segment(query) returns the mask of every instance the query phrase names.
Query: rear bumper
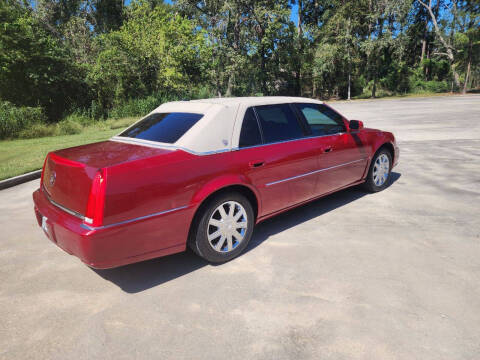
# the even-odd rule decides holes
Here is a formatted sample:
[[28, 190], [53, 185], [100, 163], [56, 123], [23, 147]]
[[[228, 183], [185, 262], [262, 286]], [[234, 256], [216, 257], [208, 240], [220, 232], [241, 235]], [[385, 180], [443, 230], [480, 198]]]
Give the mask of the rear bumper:
[[140, 261], [184, 251], [186, 247], [186, 240], [188, 235], [189, 223], [194, 210], [189, 208], [159, 216], [117, 226], [94, 229], [86, 227], [81, 220], [74, 216], [69, 214], [55, 206], [50, 202], [42, 191], [39, 189], [33, 193], [34, 208], [38, 224], [42, 227], [42, 218], [47, 217], [45, 229], [42, 229], [47, 237], [55, 244], [68, 253], [77, 257], [90, 267], [102, 269], [116, 267]]

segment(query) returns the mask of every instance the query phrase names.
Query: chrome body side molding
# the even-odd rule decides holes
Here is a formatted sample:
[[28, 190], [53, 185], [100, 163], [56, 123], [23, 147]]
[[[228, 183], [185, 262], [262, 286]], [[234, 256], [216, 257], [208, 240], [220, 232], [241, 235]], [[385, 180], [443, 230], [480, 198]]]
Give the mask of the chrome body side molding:
[[367, 160], [367, 158], [363, 158], [361, 159], [360, 159], [345, 163], [329, 167], [302, 174], [287, 178], [268, 183], [264, 185], [268, 187], [277, 184], [293, 180], [307, 176], [326, 171], [345, 166], [351, 164]]

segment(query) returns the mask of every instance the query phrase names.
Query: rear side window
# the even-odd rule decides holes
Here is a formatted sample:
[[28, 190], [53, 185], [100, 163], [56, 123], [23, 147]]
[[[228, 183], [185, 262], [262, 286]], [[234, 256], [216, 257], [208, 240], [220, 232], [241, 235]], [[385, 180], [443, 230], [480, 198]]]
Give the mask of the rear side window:
[[257, 120], [254, 113], [252, 108], [248, 108], [246, 112], [243, 120], [242, 125], [239, 142], [239, 147], [247, 147], [262, 144], [262, 140], [260, 131]]
[[317, 104], [296, 104], [297, 107], [303, 115], [311, 130], [313, 135], [317, 136], [333, 134], [346, 131], [343, 121], [342, 116], [325, 105]]
[[120, 134], [119, 136], [153, 141], [165, 143], [174, 143], [182, 136], [196, 123], [204, 116], [202, 114], [174, 112], [176, 113], [156, 113], [148, 116]]
[[288, 104], [282, 104], [278, 105], [268, 105], [255, 107], [259, 118], [265, 143], [269, 143], [292, 139], [300, 138], [304, 136], [302, 129], [294, 113]]

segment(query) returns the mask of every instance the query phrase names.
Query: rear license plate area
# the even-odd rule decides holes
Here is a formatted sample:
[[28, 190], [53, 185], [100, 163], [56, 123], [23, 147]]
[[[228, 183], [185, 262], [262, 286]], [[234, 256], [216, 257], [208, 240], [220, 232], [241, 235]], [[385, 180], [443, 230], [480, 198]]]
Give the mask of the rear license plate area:
[[46, 216], [42, 216], [41, 225], [41, 227], [44, 232], [49, 239], [55, 243], [56, 243], [55, 238], [53, 235], [52, 227], [51, 226]]

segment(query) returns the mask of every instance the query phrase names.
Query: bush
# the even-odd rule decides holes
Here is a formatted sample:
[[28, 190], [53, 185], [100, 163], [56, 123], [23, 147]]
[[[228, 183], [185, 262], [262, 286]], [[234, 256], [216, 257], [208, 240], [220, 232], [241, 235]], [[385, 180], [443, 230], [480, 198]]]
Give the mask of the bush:
[[147, 114], [163, 103], [166, 102], [171, 101], [173, 97], [168, 97], [157, 94], [156, 95], [152, 95], [145, 98], [133, 99], [127, 101], [127, 102], [117, 105], [113, 109], [109, 111], [108, 117], [117, 119], [121, 118], [138, 116], [142, 116]]
[[41, 107], [17, 107], [8, 102], [0, 102], [0, 139], [17, 137], [22, 130], [29, 128], [35, 124], [39, 124], [46, 121], [46, 118]]
[[[394, 93], [391, 91], [382, 86], [381, 81], [377, 81], [375, 96], [378, 98], [392, 96]], [[363, 93], [359, 95], [354, 98], [370, 98], [372, 94], [373, 84], [374, 80], [370, 80], [363, 89]]]
[[436, 81], [434, 80], [430, 81], [426, 81], [415, 79], [414, 78], [412, 82], [411, 80], [411, 87], [414, 93], [438, 93], [447, 92], [449, 91], [449, 87], [447, 82], [445, 81]]
[[100, 131], [110, 130], [110, 126], [109, 124], [110, 120], [101, 120], [97, 121], [92, 125], [88, 128], [93, 129]]
[[[424, 80], [424, 71], [423, 67], [419, 67], [414, 69], [409, 79], [410, 88], [413, 93], [438, 93], [447, 92], [450, 90], [449, 85], [447, 79], [440, 80], [436, 77], [430, 80]], [[430, 65], [431, 66], [435, 65], [434, 69], [438, 70], [442, 66], [443, 62], [435, 62], [424, 60], [424, 66]]]
[[190, 97], [192, 99], [203, 99], [215, 97], [217, 96], [213, 90], [206, 86], [203, 86], [193, 91]]
[[107, 125], [108, 125], [109, 129], [120, 129], [125, 128], [129, 126], [139, 119], [137, 118], [123, 118], [121, 119], [111, 119], [106, 121]]
[[87, 126], [92, 124], [95, 123], [95, 120], [87, 115], [81, 112], [77, 111], [67, 116], [64, 120], [64, 121], [68, 121], [80, 124], [83, 126]]
[[57, 131], [58, 135], [70, 135], [82, 133], [83, 127], [79, 122], [75, 122], [75, 121], [71, 119], [67, 119], [62, 121], [57, 124]]
[[27, 128], [22, 130], [18, 135], [19, 138], [38, 138], [50, 136], [53, 136], [57, 134], [57, 130], [55, 126], [54, 125], [50, 125], [39, 123], [38, 124], [34, 124]]

